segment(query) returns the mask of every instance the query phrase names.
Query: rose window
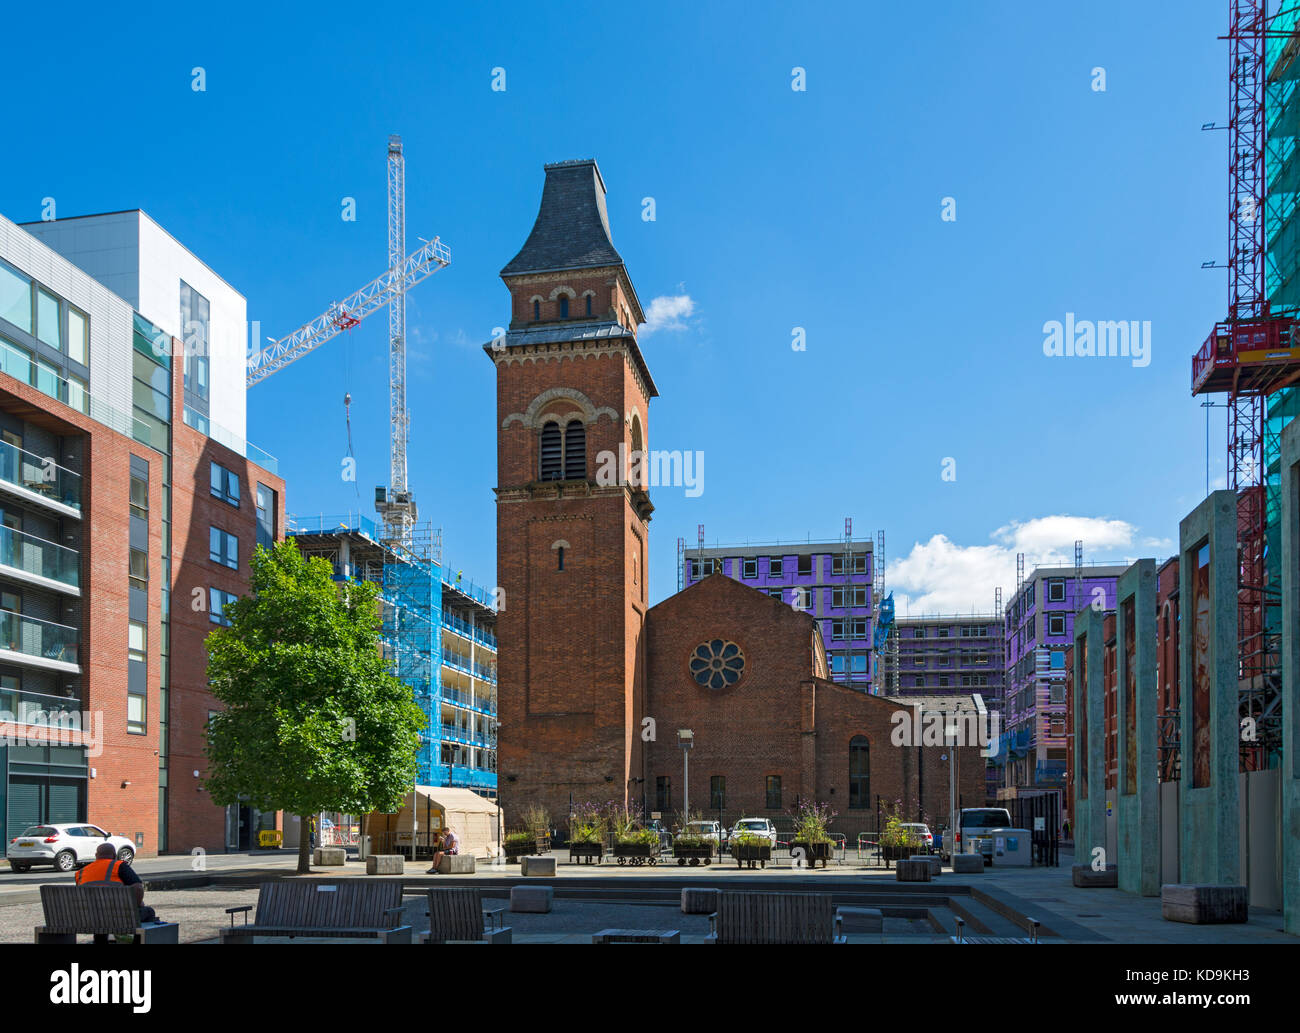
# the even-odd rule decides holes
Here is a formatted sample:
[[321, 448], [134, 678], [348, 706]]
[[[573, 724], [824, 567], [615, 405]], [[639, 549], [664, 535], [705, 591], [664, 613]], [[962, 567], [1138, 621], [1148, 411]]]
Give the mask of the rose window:
[[745, 662], [742, 650], [735, 643], [715, 638], [696, 647], [691, 656], [689, 667], [692, 675], [699, 685], [714, 689], [721, 689], [735, 684], [742, 677]]

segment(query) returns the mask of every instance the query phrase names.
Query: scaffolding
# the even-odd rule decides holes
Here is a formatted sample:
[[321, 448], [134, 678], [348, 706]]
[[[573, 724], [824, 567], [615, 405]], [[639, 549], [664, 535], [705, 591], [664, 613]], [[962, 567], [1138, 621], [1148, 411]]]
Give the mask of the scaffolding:
[[[399, 680], [411, 687], [413, 698], [427, 718], [426, 728], [419, 737], [417, 785], [435, 785], [442, 738], [441, 717], [441, 575], [439, 565], [430, 559], [427, 546], [432, 540], [431, 528], [417, 524], [411, 530], [411, 554], [390, 553], [394, 561], [384, 563], [382, 571], [383, 605], [383, 633], [388, 657]], [[426, 545], [423, 556], [418, 553]]]

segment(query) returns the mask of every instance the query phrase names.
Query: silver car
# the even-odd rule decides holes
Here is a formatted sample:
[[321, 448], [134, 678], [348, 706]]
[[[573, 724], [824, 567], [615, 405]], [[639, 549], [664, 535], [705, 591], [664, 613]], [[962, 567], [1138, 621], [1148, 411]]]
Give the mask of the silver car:
[[14, 872], [25, 872], [37, 865], [49, 865], [60, 871], [67, 872], [94, 860], [97, 848], [106, 841], [115, 847], [117, 859], [128, 863], [134, 859], [135, 847], [128, 838], [112, 835], [95, 825], [67, 823], [29, 826], [21, 835], [13, 838], [7, 846], [6, 855]]

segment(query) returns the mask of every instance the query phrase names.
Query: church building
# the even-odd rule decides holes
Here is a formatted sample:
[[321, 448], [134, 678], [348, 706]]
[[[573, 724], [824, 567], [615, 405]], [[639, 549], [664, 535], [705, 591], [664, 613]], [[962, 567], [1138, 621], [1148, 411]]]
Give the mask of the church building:
[[[561, 828], [573, 804], [619, 801], [673, 818], [684, 805], [729, 822], [746, 815], [781, 820], [800, 803], [820, 802], [839, 813], [832, 830], [850, 835], [877, 828], [882, 809], [899, 803], [906, 820], [938, 820], [948, 813], [950, 760], [943, 747], [898, 739], [900, 712], [918, 729], [922, 702], [873, 696], [829, 681], [825, 647], [813, 617], [719, 573], [650, 608], [646, 575], [652, 504], [645, 486], [595, 476], [610, 457], [648, 449], [649, 402], [659, 394], [636, 336], [645, 316], [630, 276], [611, 238], [604, 180], [594, 160], [547, 164], [539, 213], [524, 246], [500, 273], [512, 297], [507, 334], [484, 347], [497, 370], [498, 476], [497, 480], [498, 580], [505, 601], [498, 617], [498, 787], [508, 824], [517, 825], [525, 808], [541, 804]], [[976, 743], [958, 748], [959, 806], [984, 804], [984, 763]], [[684, 786], [680, 730], [692, 731], [689, 787]]]

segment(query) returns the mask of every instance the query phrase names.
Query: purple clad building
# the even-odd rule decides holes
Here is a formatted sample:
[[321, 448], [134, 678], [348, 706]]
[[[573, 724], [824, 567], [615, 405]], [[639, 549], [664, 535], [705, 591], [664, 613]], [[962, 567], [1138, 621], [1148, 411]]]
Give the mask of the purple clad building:
[[872, 692], [873, 565], [873, 543], [868, 540], [846, 546], [844, 542], [703, 547], [685, 550], [683, 578], [685, 588], [717, 572], [732, 577], [789, 605], [805, 610], [819, 620], [833, 680], [862, 691]]
[[990, 709], [1000, 709], [1004, 674], [1004, 635], [1001, 615], [907, 617], [895, 619], [897, 647], [885, 666], [884, 694], [904, 696], [979, 694]]
[[1072, 643], [1074, 615], [1086, 605], [1109, 611], [1114, 608], [1117, 580], [1128, 567], [1124, 564], [1036, 568], [1020, 587], [1005, 609], [1005, 680], [1002, 717], [1003, 729], [996, 754], [988, 762], [997, 769], [998, 799], [1013, 799], [1022, 794], [1066, 789], [1066, 741], [1065, 648]]

